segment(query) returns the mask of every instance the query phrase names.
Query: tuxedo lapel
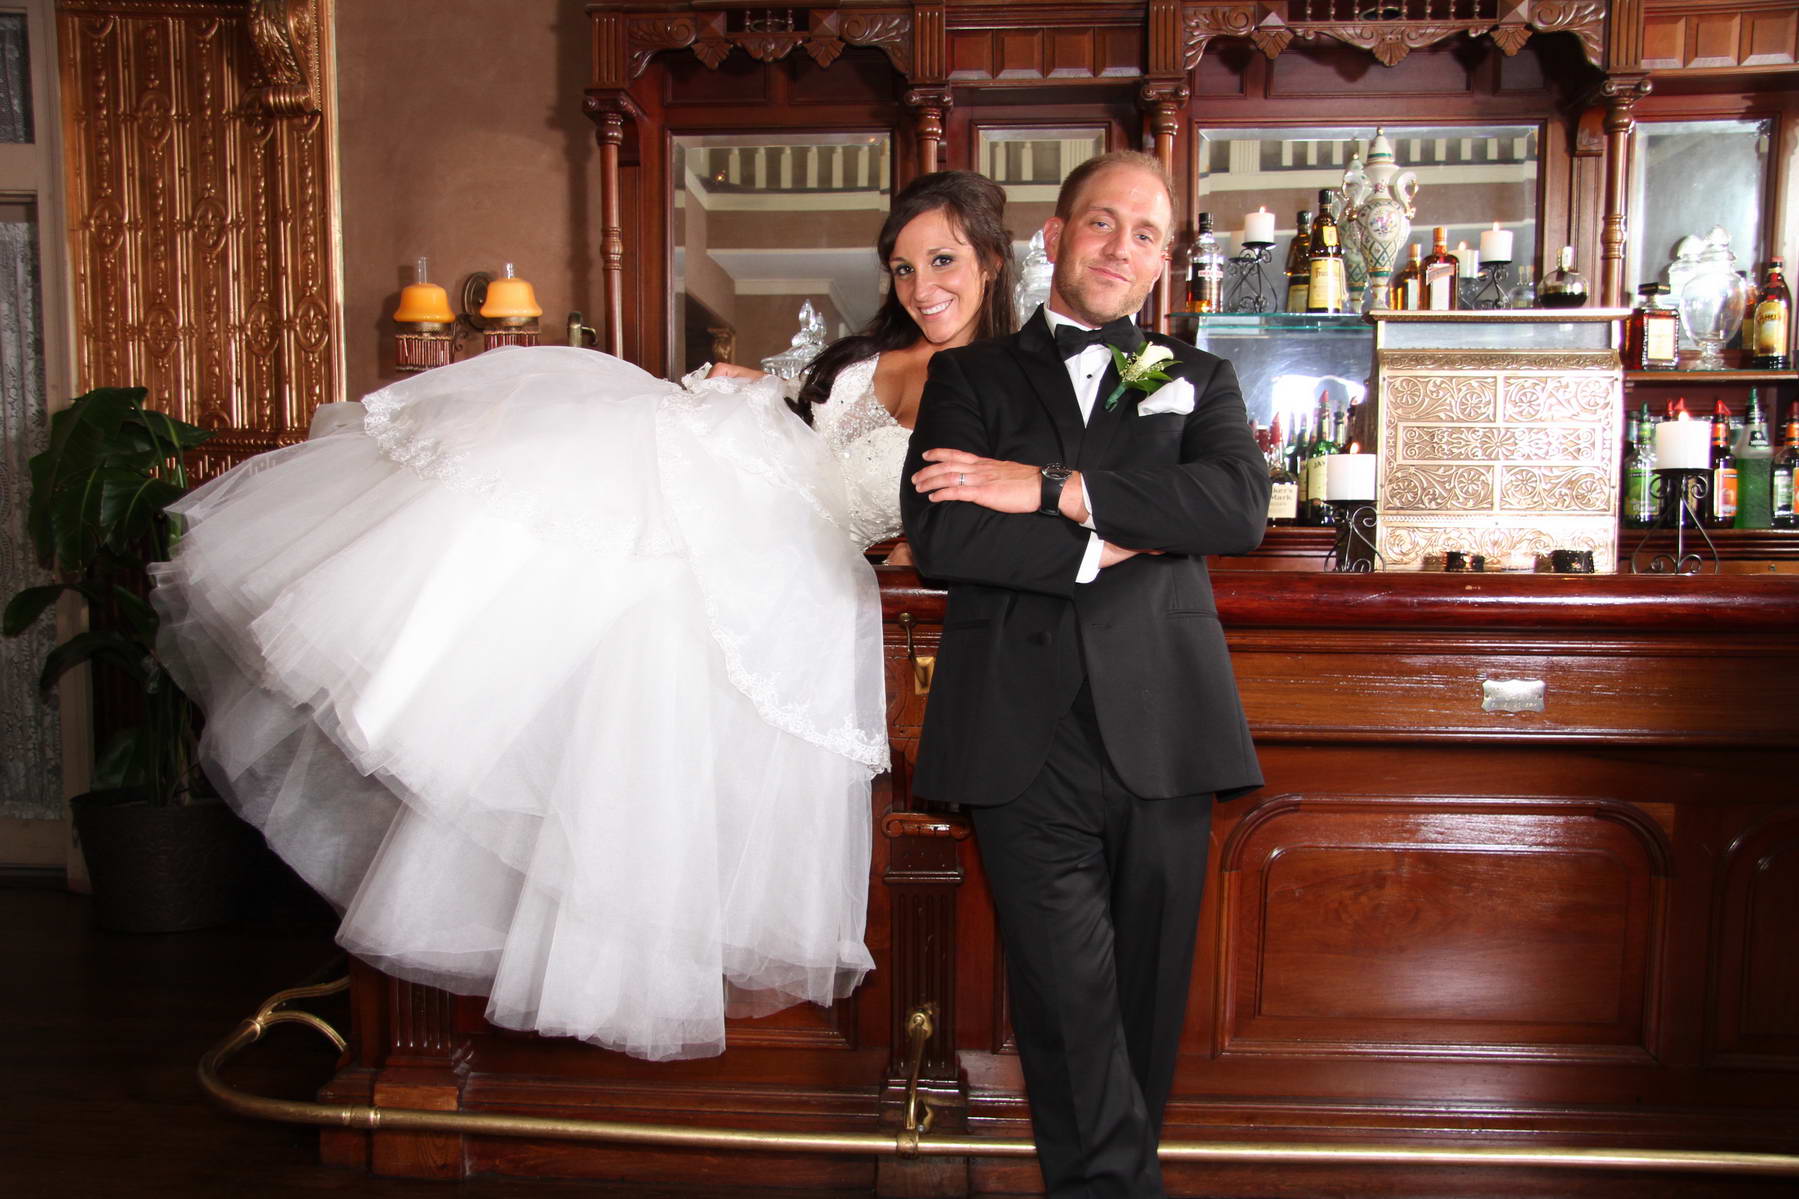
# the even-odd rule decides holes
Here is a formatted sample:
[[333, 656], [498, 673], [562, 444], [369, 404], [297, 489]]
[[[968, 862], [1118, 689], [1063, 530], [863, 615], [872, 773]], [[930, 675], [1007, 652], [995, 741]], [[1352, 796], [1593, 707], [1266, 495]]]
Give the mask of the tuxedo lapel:
[[1013, 339], [1009, 348], [1018, 362], [1037, 400], [1054, 427], [1060, 452], [1058, 461], [1071, 466], [1082, 451], [1084, 432], [1078, 403], [1065, 365], [1057, 350], [1041, 306]]
[[1120, 395], [1113, 409], [1107, 412], [1105, 401], [1119, 384], [1119, 372], [1115, 362], [1104, 372], [1086, 428], [1081, 453], [1081, 461], [1088, 466], [1103, 466], [1117, 431], [1134, 414], [1135, 404], [1141, 393], [1128, 388]]

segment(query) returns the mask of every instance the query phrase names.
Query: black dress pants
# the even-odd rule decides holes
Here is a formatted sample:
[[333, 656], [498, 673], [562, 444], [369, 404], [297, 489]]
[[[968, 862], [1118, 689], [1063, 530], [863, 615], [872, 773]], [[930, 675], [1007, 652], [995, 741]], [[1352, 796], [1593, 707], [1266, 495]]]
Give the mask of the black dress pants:
[[1019, 797], [1003, 805], [970, 809], [1006, 952], [1013, 1020], [1047, 1195], [1059, 1199], [1154, 1199], [1165, 1194], [1156, 1152], [1184, 1017], [1208, 848], [1211, 795], [1146, 800], [1126, 790], [1107, 758], [1086, 686], [1063, 720], [1041, 773]]

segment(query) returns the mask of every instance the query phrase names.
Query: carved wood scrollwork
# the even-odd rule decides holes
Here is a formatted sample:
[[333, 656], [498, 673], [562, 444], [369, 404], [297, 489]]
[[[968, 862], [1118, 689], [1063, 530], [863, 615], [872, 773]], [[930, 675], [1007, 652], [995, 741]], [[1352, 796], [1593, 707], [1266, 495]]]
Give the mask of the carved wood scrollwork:
[[717, 69], [734, 49], [740, 48], [759, 61], [770, 63], [782, 60], [802, 46], [819, 66], [830, 66], [848, 45], [880, 48], [903, 75], [912, 69], [913, 33], [911, 13], [900, 10], [851, 11], [809, 10], [809, 29], [730, 32], [723, 12], [671, 17], [658, 15], [627, 18], [626, 31], [630, 79], [641, 75], [657, 52], [688, 47], [708, 69]]
[[284, 117], [320, 113], [320, 78], [322, 22], [320, 8], [323, 0], [251, 0], [245, 11], [246, 26], [254, 56], [254, 77], [256, 84], [248, 97], [273, 115]]
[[1212, 39], [1223, 36], [1248, 38], [1270, 60], [1284, 51], [1296, 37], [1310, 40], [1325, 36], [1369, 51], [1383, 64], [1391, 67], [1412, 51], [1463, 34], [1476, 37], [1488, 34], [1506, 55], [1517, 54], [1533, 32], [1571, 32], [1580, 42], [1585, 57], [1595, 66], [1603, 66], [1605, 14], [1604, 0], [1519, 0], [1515, 7], [1496, 17], [1490, 14], [1471, 19], [1379, 20], [1319, 21], [1287, 18], [1287, 6], [1270, 3], [1206, 3], [1186, 5], [1182, 14], [1182, 46], [1185, 69], [1194, 69]]

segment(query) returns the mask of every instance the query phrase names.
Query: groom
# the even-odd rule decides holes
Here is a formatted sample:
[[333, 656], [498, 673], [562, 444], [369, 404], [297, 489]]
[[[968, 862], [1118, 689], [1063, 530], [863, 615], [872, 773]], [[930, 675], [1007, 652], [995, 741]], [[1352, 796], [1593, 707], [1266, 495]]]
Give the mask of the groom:
[[970, 808], [1006, 951], [1013, 1018], [1048, 1196], [1141, 1199], [1164, 1194], [1156, 1150], [1182, 1026], [1204, 877], [1212, 797], [1261, 784], [1212, 597], [1204, 556], [1248, 552], [1262, 537], [1270, 485], [1229, 363], [1161, 335], [1147, 341], [1171, 382], [1122, 389], [1110, 345], [1134, 356], [1146, 341], [1131, 319], [1163, 272], [1174, 227], [1172, 189], [1158, 160], [1132, 151], [1090, 159], [1067, 177], [1044, 235], [1055, 265], [1050, 299], [1017, 334], [938, 353], [932, 361], [902, 484], [902, 517], [920, 573], [949, 584], [948, 606], [914, 782], [919, 795]]

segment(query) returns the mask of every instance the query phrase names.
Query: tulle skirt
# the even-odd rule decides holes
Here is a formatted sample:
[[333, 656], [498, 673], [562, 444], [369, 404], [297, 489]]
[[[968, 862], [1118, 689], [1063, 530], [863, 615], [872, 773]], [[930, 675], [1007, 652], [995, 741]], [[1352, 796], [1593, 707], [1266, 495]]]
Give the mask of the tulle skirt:
[[343, 911], [340, 943], [384, 972], [487, 999], [493, 1023], [582, 1039], [653, 1060], [722, 1051], [725, 1018], [845, 996], [873, 964], [862, 942], [869, 866], [871, 775], [886, 767], [878, 588], [848, 528], [841, 476], [821, 440], [786, 411], [773, 385], [714, 382], [689, 391], [591, 350], [502, 349], [406, 380], [365, 399], [363, 419], [243, 464], [182, 501], [186, 530], [173, 561], [154, 568], [163, 654], [208, 715], [202, 750], [209, 776], [290, 865]]

